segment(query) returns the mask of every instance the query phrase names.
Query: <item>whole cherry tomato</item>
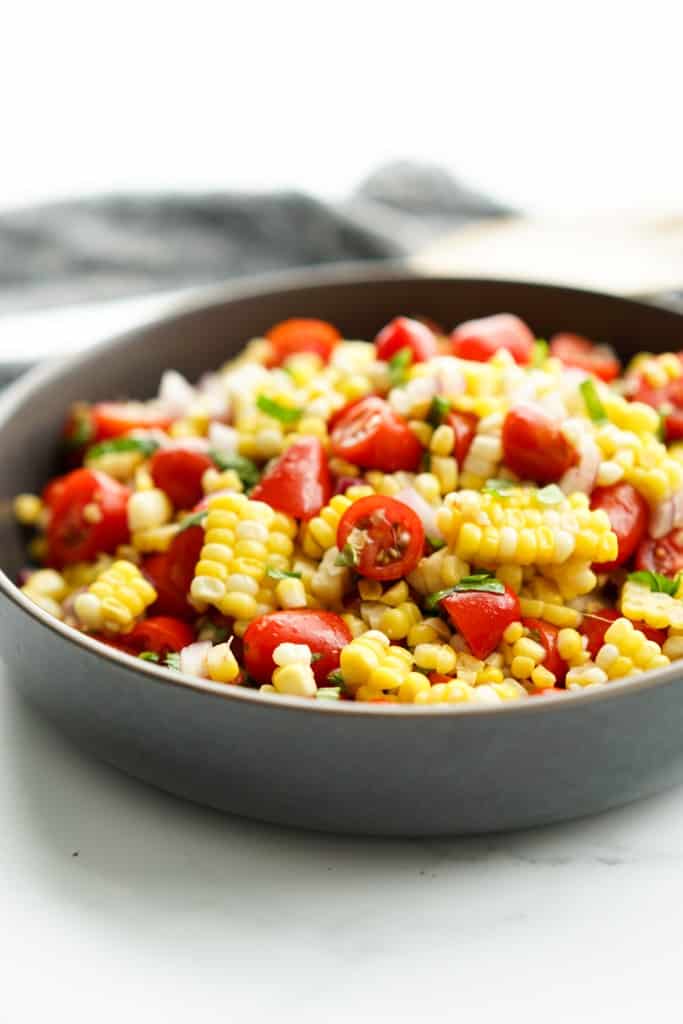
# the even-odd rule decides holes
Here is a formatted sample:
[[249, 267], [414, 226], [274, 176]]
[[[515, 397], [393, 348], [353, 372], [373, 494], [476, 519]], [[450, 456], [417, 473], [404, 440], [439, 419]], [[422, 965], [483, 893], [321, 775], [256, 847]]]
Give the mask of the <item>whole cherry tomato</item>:
[[341, 552], [348, 542], [356, 556], [356, 568], [360, 574], [370, 579], [385, 580], [399, 579], [412, 571], [422, 555], [425, 539], [424, 527], [413, 509], [399, 500], [379, 495], [371, 495], [353, 502], [343, 515], [338, 525], [337, 546]]
[[171, 652], [178, 652], [193, 642], [195, 637], [194, 630], [185, 622], [170, 616], [151, 616], [135, 625], [131, 631], [126, 636], [127, 643], [135, 652], [150, 651], [162, 657]]
[[123, 435], [134, 429], [156, 429], [167, 430], [172, 422], [171, 418], [163, 415], [142, 403], [132, 402], [102, 402], [92, 406], [90, 410], [93, 432], [92, 440], [99, 441]]
[[491, 358], [498, 350], [505, 349], [510, 352], [517, 363], [524, 365], [531, 361], [534, 348], [534, 336], [529, 327], [518, 317], [512, 314], [502, 313], [493, 316], [467, 321], [457, 326], [450, 335], [453, 354], [459, 358], [484, 362]]
[[478, 419], [473, 413], [454, 411], [447, 414], [445, 422], [453, 429], [455, 436], [453, 454], [460, 468], [462, 467], [477, 429]]
[[544, 647], [546, 654], [542, 664], [544, 668], [553, 673], [559, 686], [563, 686], [568, 666], [567, 662], [559, 655], [558, 640], [559, 629], [552, 624], [540, 619], [532, 618], [523, 618], [521, 623], [536, 634], [539, 643]]
[[553, 335], [550, 341], [550, 352], [552, 356], [560, 360], [566, 366], [581, 369], [593, 374], [603, 381], [608, 382], [618, 377], [621, 370], [620, 362], [612, 349], [606, 345], [597, 345], [585, 337], [567, 332], [563, 332]]
[[145, 558], [142, 565], [143, 572], [149, 578], [157, 593], [157, 598], [150, 611], [156, 615], [168, 615], [185, 619], [196, 618], [197, 611], [189, 604], [188, 597], [195, 569], [204, 541], [204, 530], [199, 524], [180, 531], [174, 538], [167, 552], [149, 555]]
[[351, 634], [346, 624], [340, 616], [331, 612], [305, 609], [267, 613], [252, 621], [244, 634], [244, 659], [246, 672], [261, 684], [270, 683], [275, 666], [272, 655], [276, 647], [283, 643], [306, 644], [314, 655], [321, 655], [311, 664], [318, 686], [326, 686], [329, 673], [338, 669], [341, 650], [352, 640]]
[[331, 431], [331, 443], [333, 454], [365, 469], [374, 469], [386, 472], [394, 472], [399, 470], [416, 471], [420, 463], [422, 447], [405, 420], [393, 411], [387, 402], [376, 396], [369, 396], [351, 405], [338, 417]]
[[52, 484], [49, 494], [49, 521], [47, 531], [48, 564], [58, 567], [81, 561], [90, 561], [103, 552], [111, 552], [130, 538], [127, 520], [127, 506], [130, 490], [102, 472], [78, 468]]
[[410, 350], [413, 363], [428, 361], [437, 353], [437, 343], [433, 332], [423, 322], [405, 317], [397, 317], [388, 324], [380, 331], [375, 339], [376, 355], [379, 360], [387, 361], [398, 352], [406, 348]]
[[534, 406], [522, 404], [511, 409], [506, 416], [503, 426], [502, 438], [504, 463], [521, 478], [543, 483], [550, 483], [558, 481], [576, 460], [576, 452], [564, 435], [559, 425], [548, 415]]
[[320, 440], [314, 437], [305, 437], [293, 443], [263, 476], [251, 493], [251, 499], [263, 501], [272, 507], [293, 517], [306, 520], [317, 514], [327, 503], [331, 497], [332, 487], [327, 457]]
[[627, 562], [646, 534], [649, 516], [649, 509], [646, 501], [630, 483], [620, 482], [609, 486], [596, 488], [591, 494], [591, 509], [602, 509], [607, 513], [612, 529], [618, 539], [618, 553], [615, 560], [605, 563], [595, 563], [592, 568], [598, 572], [607, 572]]
[[283, 321], [270, 328], [265, 336], [271, 343], [273, 351], [269, 366], [280, 366], [289, 356], [301, 353], [316, 353], [324, 362], [328, 361], [341, 336], [336, 327], [324, 321], [316, 319], [296, 318]]
[[157, 450], [150, 461], [150, 472], [156, 486], [165, 492], [175, 507], [181, 509], [190, 509], [203, 498], [202, 477], [206, 470], [213, 467], [214, 463], [206, 454], [181, 448], [171, 448]]
[[[604, 642], [605, 633], [615, 620], [622, 617], [620, 612], [613, 608], [603, 608], [591, 613], [585, 614], [580, 628], [581, 632], [587, 639], [587, 651], [594, 659]], [[633, 626], [641, 632], [650, 640], [662, 645], [667, 637], [666, 631], [654, 628], [642, 621], [634, 621]]]
[[451, 593], [440, 602], [457, 630], [461, 633], [473, 655], [481, 659], [486, 658], [498, 645], [507, 626], [521, 618], [519, 600], [514, 591], [506, 585], [504, 593], [470, 590]]
[[648, 537], [642, 540], [636, 553], [635, 566], [637, 570], [648, 570], [672, 578], [683, 570], [683, 529], [678, 528], [658, 539]]

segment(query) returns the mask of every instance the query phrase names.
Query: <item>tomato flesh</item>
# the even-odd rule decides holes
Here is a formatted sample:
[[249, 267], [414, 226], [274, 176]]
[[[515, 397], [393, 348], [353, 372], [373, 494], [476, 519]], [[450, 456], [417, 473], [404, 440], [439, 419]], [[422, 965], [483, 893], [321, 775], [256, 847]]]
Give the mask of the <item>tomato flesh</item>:
[[321, 656], [313, 661], [312, 667], [318, 686], [325, 686], [330, 672], [338, 669], [341, 651], [352, 639], [350, 631], [341, 617], [331, 612], [305, 609], [267, 613], [252, 621], [244, 634], [244, 662], [247, 673], [261, 684], [270, 683], [275, 666], [272, 655], [276, 647], [283, 643], [307, 644], [312, 653]]
[[[650, 386], [642, 376], [638, 376], [638, 388], [632, 396], [632, 400], [642, 402], [649, 405], [658, 411], [663, 410], [664, 426], [667, 441], [672, 442], [683, 438], [683, 377], [671, 380], [665, 385], [657, 388]], [[683, 352], [677, 354], [679, 359], [683, 363]]]
[[194, 641], [194, 630], [185, 622], [170, 616], [151, 616], [135, 625], [131, 632], [126, 635], [126, 641], [131, 648], [139, 653], [143, 651], [151, 651], [162, 657], [171, 652], [178, 652]]
[[562, 332], [552, 336], [550, 340], [550, 352], [552, 356], [560, 360], [566, 366], [581, 369], [593, 374], [605, 382], [609, 382], [618, 377], [621, 370], [620, 362], [611, 348], [605, 345], [597, 345], [585, 337], [567, 332]]
[[420, 464], [422, 447], [405, 420], [393, 411], [387, 402], [376, 396], [369, 396], [348, 407], [337, 419], [331, 431], [331, 443], [333, 454], [365, 469], [374, 469], [386, 472], [394, 472], [399, 470], [416, 471]]
[[642, 540], [637, 550], [635, 560], [635, 566], [637, 570], [648, 570], [672, 578], [683, 571], [683, 529], [678, 528], [658, 539], [647, 537]]
[[478, 418], [472, 413], [454, 411], [447, 414], [445, 423], [453, 429], [455, 436], [453, 454], [461, 468], [468, 453], [477, 428]]
[[251, 493], [250, 498], [264, 502], [276, 509], [296, 518], [306, 520], [317, 514], [328, 502], [332, 493], [332, 486], [326, 453], [319, 439], [314, 437], [306, 437], [292, 444], [261, 479]]
[[631, 484], [623, 482], [608, 486], [596, 488], [591, 494], [591, 509], [604, 509], [607, 514], [613, 531], [617, 535], [618, 551], [616, 559], [606, 563], [594, 563], [593, 570], [599, 572], [607, 572], [627, 562], [646, 534], [649, 517], [649, 509], [646, 501]]
[[199, 525], [187, 528], [176, 534], [167, 552], [146, 556], [141, 567], [157, 592], [157, 598], [151, 609], [152, 614], [178, 617], [184, 619], [194, 619], [197, 613], [188, 600], [195, 567], [199, 558], [204, 539], [204, 529]]
[[543, 483], [557, 482], [576, 461], [576, 451], [565, 437], [557, 423], [541, 410], [531, 405], [519, 405], [510, 410], [506, 416], [502, 430], [503, 456], [505, 464], [521, 478]]
[[131, 491], [104, 473], [86, 469], [76, 469], [52, 484], [50, 495], [50, 516], [47, 531], [47, 563], [58, 568], [78, 561], [91, 561], [101, 552], [109, 553], [128, 540], [127, 504]]
[[206, 470], [214, 466], [213, 461], [205, 454], [180, 448], [160, 449], [153, 455], [150, 464], [150, 472], [156, 486], [165, 492], [175, 507], [181, 509], [190, 509], [203, 498], [202, 477]]
[[371, 495], [354, 502], [341, 517], [337, 533], [337, 546], [341, 552], [348, 542], [357, 554], [357, 571], [367, 578], [381, 580], [395, 580], [407, 575], [417, 564], [423, 552], [425, 540], [424, 528], [416, 513], [407, 505], [393, 498], [377, 495]]
[[493, 316], [467, 321], [457, 326], [450, 335], [453, 354], [460, 358], [481, 362], [488, 361], [499, 349], [507, 349], [518, 364], [527, 365], [531, 360], [534, 348], [534, 336], [529, 327], [518, 317], [512, 314], [502, 313]]
[[[581, 632], [587, 639], [587, 651], [594, 659], [604, 642], [605, 634], [614, 621], [621, 617], [621, 613], [617, 609], [609, 608], [602, 608], [593, 613], [584, 615], [581, 627]], [[661, 646], [665, 642], [667, 635], [666, 631], [655, 628], [642, 621], [633, 621], [633, 626], [648, 638]]]
[[456, 629], [461, 633], [473, 655], [481, 659], [486, 658], [499, 644], [505, 630], [510, 623], [520, 620], [521, 616], [518, 597], [512, 589], [506, 585], [504, 593], [495, 593], [484, 591], [470, 591], [454, 592], [443, 599], [441, 603]]
[[559, 687], [563, 686], [568, 668], [568, 664], [560, 655], [558, 647], [558, 640], [559, 628], [543, 620], [534, 618], [522, 618], [523, 625], [537, 634], [539, 643], [544, 647], [546, 654], [542, 663], [543, 667], [554, 674]]
[[164, 416], [141, 403], [129, 402], [104, 402], [93, 405], [90, 411], [93, 429], [93, 441], [100, 441], [120, 436], [136, 429], [156, 429], [167, 430], [173, 421], [170, 417]]
[[324, 362], [328, 362], [341, 337], [336, 327], [322, 320], [309, 318], [294, 318], [280, 322], [269, 329], [265, 336], [272, 344], [272, 356], [268, 364], [272, 366], [279, 366], [290, 356], [301, 353], [313, 353], [319, 355]]
[[423, 322], [405, 317], [397, 317], [384, 327], [378, 334], [375, 340], [377, 358], [386, 361], [403, 349], [409, 349], [414, 363], [427, 361], [437, 354], [437, 343], [433, 332]]

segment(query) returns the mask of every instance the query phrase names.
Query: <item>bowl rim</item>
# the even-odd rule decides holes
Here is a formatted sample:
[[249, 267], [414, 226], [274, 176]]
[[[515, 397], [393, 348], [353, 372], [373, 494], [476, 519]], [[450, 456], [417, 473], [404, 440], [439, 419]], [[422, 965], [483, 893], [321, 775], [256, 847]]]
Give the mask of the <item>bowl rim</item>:
[[[352, 715], [372, 718], [390, 716], [433, 718], [458, 718], [541, 714], [549, 708], [559, 712], [564, 708], [583, 707], [675, 683], [681, 674], [676, 662], [647, 672], [641, 677], [613, 681], [607, 685], [566, 692], [558, 699], [506, 701], [496, 705], [457, 705], [372, 704], [368, 702], [319, 700], [280, 694], [275, 695], [177, 672], [111, 648], [55, 618], [27, 598], [0, 566], [0, 593], [35, 621], [75, 646], [155, 683], [187, 689], [223, 700], [242, 702], [290, 711], [330, 715]], [[47, 361], [29, 370], [7, 388], [0, 397], [0, 436], [5, 423], [26, 398], [54, 379], [75, 370], [83, 359], [124, 346], [131, 338], [147, 328], [162, 327], [181, 316], [243, 298], [250, 298], [276, 291], [291, 291], [302, 288], [412, 280], [442, 281], [460, 285], [492, 283], [542, 290], [554, 290], [627, 303], [635, 311], [657, 308], [645, 302], [604, 292], [549, 283], [507, 279], [426, 274], [404, 263], [388, 261], [378, 266], [355, 262], [320, 268], [300, 268], [264, 274], [197, 288], [191, 294], [169, 299], [168, 308], [160, 315], [150, 316], [124, 332], [106, 337], [70, 356]], [[682, 315], [663, 307], [660, 312], [683, 319]]]

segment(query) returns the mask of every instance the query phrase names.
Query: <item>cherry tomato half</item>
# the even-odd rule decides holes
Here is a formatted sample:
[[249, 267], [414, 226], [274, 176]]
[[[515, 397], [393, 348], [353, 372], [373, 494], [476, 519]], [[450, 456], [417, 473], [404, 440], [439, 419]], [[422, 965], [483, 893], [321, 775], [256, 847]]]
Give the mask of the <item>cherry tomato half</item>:
[[591, 509], [602, 509], [607, 513], [612, 529], [618, 539], [618, 553], [616, 559], [607, 563], [595, 563], [592, 568], [598, 572], [607, 572], [627, 562], [645, 535], [648, 526], [649, 510], [647, 503], [630, 483], [620, 482], [609, 486], [596, 488], [591, 494]]
[[[650, 386], [642, 376], [637, 375], [638, 386], [631, 398], [649, 405], [658, 411], [667, 410], [664, 414], [664, 424], [666, 439], [668, 442], [683, 439], [683, 377], [671, 380], [663, 386], [657, 388]], [[677, 354], [679, 359], [683, 362], [683, 352]]]
[[335, 455], [363, 468], [392, 472], [400, 470], [415, 471], [419, 468], [422, 451], [421, 445], [404, 419], [394, 412], [387, 402], [376, 396], [370, 396], [354, 403], [339, 415], [331, 431], [331, 447]]
[[61, 478], [57, 486], [53, 483], [50, 499], [50, 516], [47, 530], [48, 564], [58, 567], [81, 561], [92, 561], [100, 552], [113, 552], [119, 544], [125, 543], [129, 538], [127, 519], [127, 506], [130, 490], [102, 472], [85, 469], [77, 469]]
[[194, 630], [185, 622], [170, 616], [151, 616], [135, 625], [131, 632], [126, 635], [126, 640], [129, 646], [136, 652], [151, 651], [162, 657], [171, 652], [178, 652], [193, 642], [195, 637]]
[[[587, 639], [587, 651], [594, 659], [604, 642], [605, 633], [614, 621], [622, 616], [618, 610], [611, 608], [602, 608], [593, 613], [585, 614], [580, 628], [582, 633]], [[650, 640], [662, 645], [666, 639], [666, 631], [654, 628], [642, 621], [634, 621], [633, 626], [641, 632]]]
[[546, 654], [542, 663], [543, 667], [554, 674], [558, 685], [563, 687], [568, 667], [567, 662], [560, 656], [558, 648], [558, 639], [559, 629], [552, 624], [540, 619], [532, 618], [523, 618], [521, 623], [536, 634], [539, 643], [544, 647]]
[[326, 453], [319, 439], [312, 437], [306, 437], [293, 443], [264, 475], [251, 493], [250, 498], [265, 502], [273, 508], [299, 519], [308, 519], [317, 514], [330, 499], [332, 488]]
[[517, 363], [524, 365], [531, 361], [534, 347], [534, 335], [528, 326], [517, 316], [507, 313], [502, 313], [493, 316], [467, 321], [457, 326], [451, 333], [452, 351], [455, 356], [465, 359], [484, 362], [491, 358], [498, 350], [505, 349], [510, 352]]
[[636, 553], [635, 566], [637, 570], [648, 570], [672, 578], [683, 571], [683, 529], [678, 528], [658, 539], [648, 537], [642, 540]]
[[134, 429], [156, 429], [167, 430], [173, 420], [169, 417], [165, 416], [141, 403], [133, 402], [103, 402], [93, 405], [90, 411], [93, 429], [93, 441], [99, 441], [104, 440], [125, 434]]
[[441, 603], [456, 629], [461, 633], [474, 656], [481, 659], [486, 658], [498, 645], [507, 626], [521, 618], [519, 600], [514, 591], [506, 585], [504, 593], [495, 593], [484, 591], [470, 591], [454, 592], [443, 599]]
[[322, 320], [299, 318], [285, 320], [273, 326], [267, 331], [265, 336], [271, 343], [273, 350], [272, 359], [268, 362], [272, 366], [278, 366], [290, 356], [300, 353], [316, 353], [324, 362], [328, 361], [341, 336], [336, 327]]
[[341, 650], [352, 640], [351, 634], [346, 624], [340, 616], [331, 612], [305, 609], [267, 613], [252, 621], [244, 634], [244, 662], [247, 673], [261, 684], [270, 683], [275, 666], [272, 655], [276, 647], [282, 643], [306, 644], [314, 654], [321, 656], [314, 660], [312, 666], [318, 686], [326, 686], [329, 673], [338, 669]]
[[550, 352], [552, 356], [560, 360], [564, 365], [581, 369], [593, 374], [607, 383], [619, 376], [621, 369], [620, 363], [614, 351], [608, 345], [597, 345], [585, 337], [567, 332], [562, 332], [552, 336], [550, 340]]
[[337, 533], [337, 546], [341, 552], [348, 541], [357, 555], [357, 568], [359, 573], [367, 578], [381, 580], [395, 580], [407, 575], [416, 565], [422, 555], [425, 539], [424, 527], [413, 509], [402, 502], [392, 498], [378, 495], [371, 495], [354, 502], [341, 517]]
[[542, 483], [557, 482], [576, 460], [576, 453], [557, 423], [540, 409], [530, 405], [519, 405], [509, 411], [503, 425], [502, 439], [505, 464], [520, 477]]
[[168, 615], [185, 619], [194, 619], [198, 613], [189, 603], [188, 598], [196, 564], [199, 558], [204, 539], [204, 531], [200, 524], [186, 528], [177, 534], [166, 552], [147, 556], [142, 563], [143, 572], [149, 578], [157, 593], [157, 598], [151, 610], [154, 615]]
[[152, 457], [150, 464], [150, 472], [156, 486], [165, 492], [175, 507], [181, 509], [190, 509], [203, 498], [202, 478], [205, 471], [214, 466], [213, 461], [205, 454], [181, 448], [159, 449]]
[[455, 437], [453, 453], [461, 469], [477, 429], [478, 419], [473, 413], [454, 411], [448, 414], [445, 421], [454, 431]]
[[376, 352], [377, 359], [387, 361], [398, 352], [407, 348], [411, 350], [413, 363], [427, 361], [437, 354], [437, 342], [433, 333], [423, 322], [405, 317], [397, 317], [384, 327], [375, 338]]

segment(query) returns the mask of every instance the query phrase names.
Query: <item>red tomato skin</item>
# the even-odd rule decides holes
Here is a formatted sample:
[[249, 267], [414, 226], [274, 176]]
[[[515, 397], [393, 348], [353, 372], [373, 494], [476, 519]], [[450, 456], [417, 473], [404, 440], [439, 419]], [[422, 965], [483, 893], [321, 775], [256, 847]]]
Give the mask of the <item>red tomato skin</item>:
[[273, 508], [296, 518], [306, 520], [317, 514], [328, 502], [332, 494], [332, 485], [326, 453], [319, 439], [314, 437], [305, 437], [291, 445], [262, 478], [250, 494], [251, 499], [263, 501]]
[[624, 482], [597, 488], [591, 494], [591, 509], [602, 509], [607, 513], [613, 531], [618, 537], [618, 551], [617, 558], [609, 563], [593, 563], [594, 572], [607, 572], [627, 562], [646, 534], [649, 517], [649, 508], [647, 502], [631, 484]]
[[307, 644], [313, 653], [322, 655], [312, 666], [318, 686], [325, 686], [330, 672], [338, 669], [341, 650], [352, 640], [351, 633], [341, 617], [331, 612], [301, 609], [286, 611], [278, 611], [266, 614], [252, 621], [244, 634], [244, 659], [246, 672], [261, 684], [270, 683], [275, 666], [272, 655], [278, 645], [285, 642]]
[[455, 411], [448, 413], [445, 422], [454, 430], [455, 438], [453, 454], [461, 469], [468, 453], [477, 428], [478, 418], [472, 413]]
[[504, 463], [521, 478], [543, 483], [556, 483], [576, 460], [576, 452], [553, 419], [535, 407], [523, 404], [510, 409], [504, 421], [502, 435]]
[[165, 492], [175, 507], [179, 509], [190, 509], [203, 498], [202, 477], [206, 470], [214, 466], [213, 461], [205, 454], [180, 448], [160, 449], [152, 457], [150, 463], [150, 472], [156, 486]]
[[[371, 495], [354, 502], [344, 513], [339, 521], [337, 533], [337, 547], [342, 550], [351, 532], [361, 521], [377, 512], [384, 512], [390, 524], [395, 525], [406, 531], [410, 538], [401, 558], [386, 565], [375, 565], [376, 547], [383, 548], [385, 545], [385, 537], [380, 538], [378, 546], [369, 544], [361, 551], [358, 572], [367, 578], [381, 580], [396, 580], [406, 575], [414, 569], [422, 555], [425, 542], [424, 526], [412, 508], [397, 500], [389, 497], [377, 495]], [[391, 545], [391, 537], [386, 542]]]
[[145, 409], [143, 405], [137, 403], [117, 402], [103, 402], [94, 404], [90, 411], [94, 435], [93, 440], [98, 442], [123, 435], [134, 429], [156, 429], [167, 430], [172, 423], [172, 419], [161, 415], [157, 412]]
[[[657, 410], [664, 406], [670, 406], [672, 411], [664, 416], [666, 440], [670, 442], [683, 439], [683, 378], [679, 378], [669, 381], [666, 385], [657, 388], [651, 387], [641, 375], [636, 375], [637, 386], [631, 400], [642, 402]], [[683, 364], [683, 351], [676, 354]]]
[[584, 370], [594, 375], [605, 382], [609, 382], [618, 377], [621, 370], [620, 361], [608, 346], [597, 345], [585, 337], [568, 332], [562, 332], [552, 336], [550, 340], [550, 354], [561, 361], [564, 365]]
[[546, 655], [542, 663], [543, 667], [554, 674], [559, 687], [563, 687], [568, 667], [567, 662], [560, 656], [558, 648], [558, 639], [559, 629], [552, 624], [540, 619], [532, 618], [522, 618], [522, 624], [531, 630], [535, 630], [540, 636], [540, 642], [545, 649]]
[[[585, 615], [581, 626], [581, 633], [588, 639], [587, 650], [591, 657], [595, 658], [604, 642], [605, 633], [613, 622], [622, 617], [620, 612], [616, 609], [610, 608], [603, 608], [591, 614]], [[648, 638], [661, 646], [665, 642], [667, 635], [666, 631], [655, 628], [642, 621], [634, 621], [633, 626]]]
[[170, 616], [152, 616], [134, 625], [133, 629], [126, 636], [127, 643], [135, 652], [151, 651], [162, 657], [170, 652], [178, 652], [193, 642], [195, 637], [194, 630], [185, 622]]
[[394, 412], [386, 401], [376, 396], [368, 396], [348, 408], [337, 420], [331, 432], [331, 443], [333, 454], [365, 469], [376, 469], [384, 472], [407, 471], [417, 471], [422, 456], [422, 447], [405, 420]]
[[518, 364], [525, 365], [531, 361], [534, 347], [534, 336], [529, 327], [517, 316], [507, 313], [503, 313], [464, 322], [457, 326], [451, 333], [452, 352], [456, 357], [476, 361], [487, 361], [500, 349], [508, 350]]
[[637, 570], [649, 570], [671, 578], [675, 577], [679, 572], [683, 571], [683, 529], [678, 528], [661, 538], [657, 539], [647, 537], [642, 540], [637, 550], [635, 560], [635, 566]]
[[272, 344], [272, 355], [266, 364], [270, 366], [279, 366], [291, 355], [307, 352], [319, 355], [324, 362], [328, 362], [334, 349], [341, 338], [340, 332], [333, 325], [318, 319], [292, 318], [281, 322], [270, 328], [264, 335]]
[[504, 594], [481, 591], [466, 591], [452, 593], [442, 600], [441, 605], [447, 612], [452, 623], [464, 638], [473, 655], [481, 659], [485, 658], [496, 649], [507, 626], [511, 623], [521, 619], [519, 600], [514, 591], [506, 585]]
[[411, 349], [413, 363], [427, 361], [437, 354], [437, 343], [433, 332], [424, 324], [419, 321], [405, 317], [397, 317], [384, 327], [375, 338], [376, 355], [379, 360], [389, 361], [393, 355], [405, 348]]
[[[105, 474], [87, 469], [77, 469], [50, 484], [50, 515], [47, 531], [47, 564], [57, 568], [79, 561], [91, 561], [101, 552], [109, 553], [128, 540], [127, 506], [130, 490]], [[90, 523], [83, 518], [83, 511], [86, 505], [97, 504], [101, 516], [98, 522]]]
[[157, 591], [157, 598], [149, 611], [154, 615], [170, 616], [189, 620], [196, 619], [197, 611], [189, 604], [188, 597], [196, 565], [199, 558], [204, 539], [204, 530], [199, 524], [183, 530], [175, 536], [167, 552], [147, 556], [142, 563], [142, 570]]

